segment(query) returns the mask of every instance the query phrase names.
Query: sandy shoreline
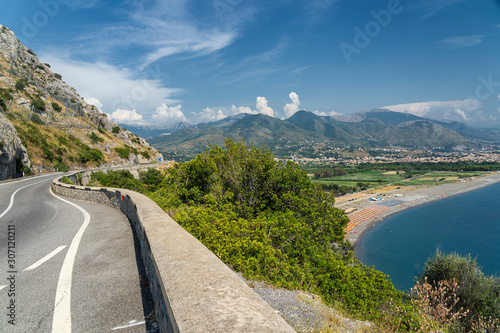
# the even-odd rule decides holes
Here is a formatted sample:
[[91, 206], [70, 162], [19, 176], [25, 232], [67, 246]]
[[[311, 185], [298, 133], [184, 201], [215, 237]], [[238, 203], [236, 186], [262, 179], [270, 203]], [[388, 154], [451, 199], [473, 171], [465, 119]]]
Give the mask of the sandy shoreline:
[[[495, 172], [461, 182], [425, 187], [418, 187], [414, 186], [395, 188], [397, 187], [389, 187], [376, 190], [370, 190], [343, 197], [337, 199], [335, 206], [348, 212], [352, 222], [348, 227], [348, 232], [345, 238], [355, 246], [357, 241], [365, 232], [376, 224], [389, 216], [406, 209], [441, 199], [465, 193], [491, 185], [500, 182], [500, 172]], [[365, 220], [360, 215], [370, 216], [376, 214], [375, 216]], [[378, 197], [381, 201], [371, 201], [370, 198]], [[355, 222], [358, 218], [362, 222]]]

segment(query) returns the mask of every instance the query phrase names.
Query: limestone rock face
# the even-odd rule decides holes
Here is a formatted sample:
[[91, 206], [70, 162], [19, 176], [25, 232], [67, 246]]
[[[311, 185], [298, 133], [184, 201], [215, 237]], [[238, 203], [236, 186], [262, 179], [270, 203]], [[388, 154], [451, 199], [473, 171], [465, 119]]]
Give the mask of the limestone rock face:
[[0, 112], [0, 181], [18, 176], [23, 165], [29, 168], [30, 164], [27, 151], [19, 138], [15, 128], [2, 112]]

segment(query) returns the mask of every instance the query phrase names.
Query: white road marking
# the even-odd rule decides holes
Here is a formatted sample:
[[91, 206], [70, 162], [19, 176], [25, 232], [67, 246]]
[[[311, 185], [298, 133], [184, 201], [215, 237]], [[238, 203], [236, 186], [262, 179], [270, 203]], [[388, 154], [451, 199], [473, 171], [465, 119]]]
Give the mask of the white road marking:
[[133, 320], [128, 323], [124, 325], [120, 326], [119, 326], [112, 328], [113, 332], [115, 330], [127, 328], [137, 326], [144, 324], [145, 324], [145, 322], [144, 320], [142, 321]]
[[0, 291], [1, 290], [7, 287], [7, 285], [1, 285], [0, 287]]
[[12, 208], [14, 201], [14, 197], [16, 194], [16, 193], [25, 188], [41, 183], [45, 181], [44, 179], [44, 181], [40, 181], [20, 188], [14, 192], [11, 196], [10, 201], [10, 203], [6, 210], [1, 214], [0, 215], [0, 219], [5, 215], [6, 215], [8, 211]]
[[20, 178], [13, 181], [2, 181], [0, 184], [0, 186], [12, 184], [22, 182], [31, 180], [38, 179], [50, 176], [55, 176], [59, 174], [60, 173], [51, 173], [49, 174], [40, 175], [36, 176], [27, 178]]
[[69, 201], [63, 199], [57, 196], [50, 190], [51, 194], [60, 200], [69, 204], [77, 208], [84, 215], [84, 222], [73, 239], [70, 245], [64, 260], [59, 277], [56, 293], [52, 329], [52, 333], [66, 333], [71, 332], [71, 293], [72, 275], [74, 263], [78, 248], [82, 237], [90, 221], [90, 217], [89, 213], [79, 206]]
[[61, 251], [67, 246], [65, 244], [64, 246], [60, 246], [50, 253], [32, 265], [27, 268], [23, 270], [23, 272], [28, 271], [34, 270], [35, 269], [50, 259]]

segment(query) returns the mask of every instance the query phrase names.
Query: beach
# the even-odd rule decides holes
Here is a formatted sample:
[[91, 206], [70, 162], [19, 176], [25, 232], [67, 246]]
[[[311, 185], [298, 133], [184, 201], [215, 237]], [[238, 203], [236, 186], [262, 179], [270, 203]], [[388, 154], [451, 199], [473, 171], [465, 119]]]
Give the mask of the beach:
[[474, 177], [466, 179], [457, 180], [457, 182], [431, 186], [389, 186], [378, 189], [371, 189], [337, 198], [336, 200], [335, 207], [345, 210], [351, 221], [346, 228], [346, 239], [354, 245], [363, 234], [365, 232], [377, 223], [391, 215], [406, 209], [427, 203], [433, 201], [457, 195], [471, 191], [500, 182], [500, 172], [493, 172], [480, 177]]

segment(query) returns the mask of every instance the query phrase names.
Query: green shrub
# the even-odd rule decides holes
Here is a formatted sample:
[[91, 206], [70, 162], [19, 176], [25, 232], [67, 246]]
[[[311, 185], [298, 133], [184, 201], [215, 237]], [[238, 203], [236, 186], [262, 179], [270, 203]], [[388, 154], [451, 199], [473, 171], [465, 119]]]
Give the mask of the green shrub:
[[102, 126], [99, 126], [98, 129], [99, 133], [103, 134], [107, 132], [106, 131]]
[[28, 84], [27, 80], [24, 78], [20, 79], [18, 79], [15, 84], [15, 86], [16, 90], [21, 91], [25, 89]]
[[114, 126], [116, 127], [112, 127], [112, 133], [117, 134], [120, 132], [120, 127], [118, 126]]
[[54, 73], [54, 77], [57, 79], [61, 80], [62, 79], [62, 75], [58, 74], [59, 73]]
[[490, 276], [485, 276], [475, 259], [469, 255], [465, 257], [461, 256], [457, 253], [445, 254], [438, 250], [435, 256], [431, 258], [426, 262], [423, 273], [417, 278], [421, 284], [425, 279], [431, 284], [435, 284], [441, 281], [456, 279], [459, 286], [457, 293], [459, 299], [457, 306], [470, 311], [469, 314], [461, 320], [463, 332], [471, 330], [475, 323], [488, 318], [500, 320], [500, 280]]
[[163, 174], [158, 170], [154, 168], [148, 168], [148, 170], [139, 172], [139, 178], [142, 183], [147, 185], [156, 187], [156, 186], [160, 185], [164, 178]]
[[89, 162], [99, 163], [104, 160], [104, 154], [99, 150], [94, 148], [90, 148], [90, 147], [80, 142], [79, 145], [81, 149], [81, 151], [77, 153], [76, 158], [77, 161], [82, 164], [85, 164]]
[[63, 176], [60, 180], [61, 183], [72, 185], [75, 185], [73, 181], [66, 176]]
[[8, 90], [1, 88], [0, 89], [0, 108], [5, 111], [7, 111], [7, 103], [8, 101], [13, 99], [11, 94], [10, 94]]
[[225, 148], [212, 147], [191, 161], [169, 168], [166, 177], [159, 190], [149, 195], [161, 206], [173, 214], [176, 221], [196, 237], [222, 260], [246, 277], [268, 281], [273, 285], [292, 289], [296, 288], [320, 294], [326, 303], [333, 304], [340, 301], [356, 317], [377, 318], [382, 316], [380, 309], [389, 304], [391, 300], [398, 302], [402, 297], [384, 274], [357, 261], [344, 241], [344, 228], [349, 221], [342, 210], [333, 207], [334, 197], [312, 183], [305, 172], [292, 162], [277, 162], [268, 150], [260, 150], [254, 145], [247, 147], [245, 143], [226, 139]]
[[95, 144], [99, 142], [104, 142], [104, 139], [99, 136], [93, 132], [90, 133], [92, 134], [88, 134], [88, 136], [93, 144]]
[[46, 67], [47, 66], [49, 69], [51, 67], [50, 64], [46, 63], [44, 63]]
[[125, 144], [123, 148], [115, 148], [115, 150], [118, 154], [120, 158], [127, 159], [129, 158], [131, 152], [135, 154], [136, 156], [138, 153], [138, 152], [136, 148], [129, 146]]
[[115, 150], [118, 154], [120, 158], [127, 159], [129, 158], [130, 153], [130, 149], [126, 148], [127, 147], [121, 148], [116, 147]]
[[55, 168], [60, 172], [68, 172], [69, 170], [69, 168], [61, 161], [57, 161], [54, 165]]
[[37, 65], [36, 68], [38, 69], [45, 70], [44, 66], [42, 65]]
[[34, 99], [33, 97], [31, 101], [34, 108], [40, 111], [45, 111], [46, 109], [45, 102], [39, 97], [35, 97]]
[[52, 102], [51, 105], [54, 110], [58, 112], [62, 111], [62, 108], [58, 103]]
[[31, 121], [36, 124], [41, 125], [45, 125], [45, 123], [40, 117], [38, 114], [33, 113], [31, 117]]
[[150, 159], [151, 157], [150, 153], [146, 151], [142, 151], [141, 154], [144, 159]]
[[108, 170], [106, 174], [101, 171], [92, 173], [91, 176], [91, 181], [106, 187], [116, 187], [139, 191], [142, 189], [142, 184], [136, 179], [134, 177], [130, 171], [126, 170], [120, 170], [114, 171]]
[[5, 145], [5, 142], [2, 140], [0, 140], [0, 152], [4, 149]]

